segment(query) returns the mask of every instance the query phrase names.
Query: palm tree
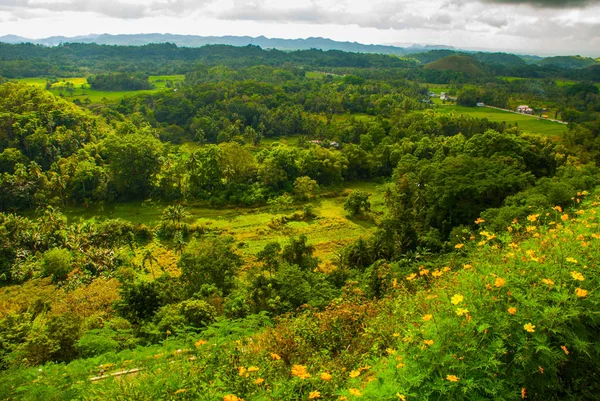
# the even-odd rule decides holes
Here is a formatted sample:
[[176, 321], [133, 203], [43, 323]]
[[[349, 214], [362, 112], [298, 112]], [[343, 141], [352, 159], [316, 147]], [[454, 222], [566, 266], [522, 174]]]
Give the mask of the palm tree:
[[146, 263], [147, 261], [150, 265], [150, 271], [152, 272], [153, 278], [155, 278], [155, 274], [153, 269], [152, 267], [154, 263], [158, 264], [158, 260], [157, 259], [152, 252], [148, 249], [146, 249], [142, 261], [142, 266], [146, 271], [148, 270], [146, 267]]

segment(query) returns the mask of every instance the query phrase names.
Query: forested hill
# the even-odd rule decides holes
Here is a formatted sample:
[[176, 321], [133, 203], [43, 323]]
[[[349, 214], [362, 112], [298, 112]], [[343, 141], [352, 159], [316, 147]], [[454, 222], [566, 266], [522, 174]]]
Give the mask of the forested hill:
[[[472, 53], [456, 52], [448, 49], [434, 50], [413, 55], [396, 55], [368, 53], [354, 53], [337, 50], [319, 50], [315, 49], [288, 51], [265, 49], [255, 45], [240, 46], [226, 45], [209, 45], [201, 47], [180, 47], [172, 43], [148, 44], [141, 46], [121, 46], [75, 43], [68, 43], [53, 47], [31, 44], [9, 44], [0, 42], [0, 76], [7, 78], [40, 77], [69, 77], [118, 71], [137, 72], [147, 75], [182, 74], [192, 71], [200, 64], [236, 68], [262, 65], [294, 67], [307, 70], [314, 69], [341, 74], [356, 73], [347, 69], [362, 69], [363, 75], [378, 69], [377, 74], [394, 74], [397, 78], [428, 82], [466, 82], [470, 80], [485, 82], [498, 75], [533, 78], [559, 78], [579, 80], [600, 81], [600, 64], [591, 59], [587, 59], [587, 68], [575, 68], [570, 64], [548, 62], [527, 63], [518, 56], [504, 53]], [[422, 66], [448, 56], [473, 58], [484, 67], [478, 68], [483, 74], [470, 75], [454, 71], [426, 71]], [[356, 51], [366, 51], [357, 47]]]
[[48, 46], [55, 46], [64, 43], [91, 43], [103, 45], [138, 46], [159, 43], [172, 43], [182, 47], [199, 47], [218, 44], [223, 45], [241, 46], [254, 45], [263, 48], [273, 48], [281, 50], [308, 50], [312, 49], [331, 50], [339, 50], [351, 52], [390, 54], [402, 55], [436, 49], [452, 49], [452, 46], [424, 45], [413, 45], [409, 47], [401, 47], [389, 45], [372, 45], [353, 42], [341, 42], [326, 38], [314, 37], [303, 39], [290, 39], [243, 36], [210, 36], [163, 34], [155, 33], [151, 34], [128, 34], [114, 35], [106, 34], [71, 37], [57, 36], [40, 39], [31, 39], [12, 35], [0, 36], [0, 42], [15, 44], [30, 43]]
[[277, 65], [292, 64], [303, 67], [320, 67], [397, 68], [413, 66], [415, 62], [388, 55], [351, 53], [334, 50], [324, 51], [314, 49], [291, 52], [285, 52], [278, 50], [265, 50], [253, 45], [242, 47], [223, 45], [214, 45], [197, 48], [178, 47], [173, 44], [151, 44], [143, 46], [114, 46], [90, 44], [67, 44], [55, 47], [47, 47], [30, 44], [12, 45], [0, 43], [0, 75], [7, 77], [55, 75], [64, 76], [83, 74], [89, 71], [95, 72], [112, 71], [116, 65], [125, 70], [158, 73], [186, 72], [192, 69], [196, 63], [237, 67], [260, 65]]

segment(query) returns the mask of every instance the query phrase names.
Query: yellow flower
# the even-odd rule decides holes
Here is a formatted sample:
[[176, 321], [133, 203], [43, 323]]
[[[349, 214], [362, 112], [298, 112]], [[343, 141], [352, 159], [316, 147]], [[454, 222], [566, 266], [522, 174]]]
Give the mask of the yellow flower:
[[498, 277], [495, 281], [495, 287], [500, 288], [504, 286], [506, 282], [503, 278]]
[[264, 380], [263, 378], [256, 378], [258, 379], [254, 380], [254, 384], [260, 385], [261, 384], [265, 381]]
[[584, 276], [580, 273], [576, 271], [572, 271], [574, 272], [571, 272], [571, 276], [574, 280], [583, 281], [585, 280]]
[[432, 274], [432, 276], [438, 278], [436, 277], [441, 277], [443, 274], [443, 272], [439, 270], [435, 270]]
[[588, 295], [588, 291], [584, 289], [580, 288], [577, 288], [575, 291], [575, 292], [577, 296], [582, 298], [587, 296]]
[[350, 388], [349, 391], [350, 394], [355, 396], [358, 397], [362, 396], [362, 394], [359, 390], [354, 388]]
[[561, 346], [561, 349], [566, 353], [564, 354], [569, 355], [569, 352], [566, 346], [562, 345], [564, 346]]
[[464, 244], [460, 243], [458, 244], [456, 244], [455, 247], [456, 249], [460, 249], [464, 247]]
[[202, 346], [206, 344], [207, 342], [201, 339], [199, 340], [194, 343], [195, 347], [197, 347], [197, 348]]
[[358, 370], [354, 370], [350, 372], [349, 377], [354, 378], [358, 377], [360, 375], [360, 371]]
[[428, 275], [430, 271], [429, 269], [424, 269], [419, 272], [419, 273], [421, 276]]
[[552, 209], [560, 213], [562, 213], [563, 210], [561, 206], [556, 206]]
[[250, 367], [246, 370], [249, 372], [255, 372], [259, 370], [259, 368], [254, 366]]
[[174, 392], [176, 393], [173, 394], [180, 394], [186, 392], [186, 389], [180, 389]]
[[550, 286], [556, 284], [550, 279], [542, 279], [542, 282], [545, 284]]
[[424, 321], [429, 321], [434, 317], [431, 314], [427, 314], [423, 316], [422, 319]]
[[578, 261], [575, 259], [571, 257], [567, 257], [566, 260], [566, 261], [571, 263], [578, 264]]
[[278, 354], [274, 353], [271, 353], [270, 355], [273, 361], [274, 360], [280, 360], [281, 358]]
[[523, 326], [526, 331], [531, 333], [535, 332], [535, 327], [537, 326], [530, 324], [532, 323], [528, 323]]
[[398, 393], [396, 393], [396, 395], [399, 399], [401, 401], [407, 401], [407, 400], [406, 396], [402, 395]]
[[561, 216], [561, 220], [565, 222], [569, 219], [569, 215], [567, 214], [565, 214]]
[[405, 278], [409, 281], [412, 281], [413, 279], [417, 277], [418, 276], [414, 273], [410, 275]]
[[428, 339], [430, 340], [425, 340], [423, 341], [425, 345], [430, 346], [434, 344], [434, 340]]
[[306, 371], [306, 366], [302, 365], [293, 365], [292, 369], [291, 370], [292, 375], [296, 376], [303, 380], [310, 377], [310, 374]]
[[456, 305], [460, 303], [464, 300], [464, 298], [463, 296], [459, 294], [455, 294], [451, 299], [451, 303], [454, 305]]
[[232, 394], [231, 394], [224, 396], [223, 401], [243, 401], [242, 399]]
[[457, 316], [461, 316], [465, 315], [469, 313], [469, 310], [465, 308], [457, 308], [455, 312], [456, 312]]
[[390, 355], [394, 355], [396, 352], [396, 350], [391, 348], [387, 348], [386, 351], [387, 354]]
[[539, 214], [532, 214], [534, 215], [529, 215], [527, 218], [527, 220], [533, 223], [533, 222], [537, 221], [537, 220], [539, 216]]
[[477, 218], [475, 221], [475, 224], [480, 224], [484, 222], [485, 222], [485, 220], [481, 218]]
[[321, 396], [320, 392], [315, 390], [309, 393], [309, 399], [316, 399], [321, 398]]
[[238, 367], [238, 372], [239, 376], [243, 376], [247, 371], [247, 369], [246, 368], [242, 366], [243, 367]]
[[322, 380], [327, 381], [331, 380], [333, 376], [329, 373], [327, 372], [325, 372], [321, 374], [320, 377]]
[[514, 315], [516, 313], [517, 309], [513, 307], [509, 307], [511, 308], [508, 308], [508, 313], [512, 315]]
[[453, 382], [458, 382], [460, 378], [455, 375], [447, 375], [446, 380]]

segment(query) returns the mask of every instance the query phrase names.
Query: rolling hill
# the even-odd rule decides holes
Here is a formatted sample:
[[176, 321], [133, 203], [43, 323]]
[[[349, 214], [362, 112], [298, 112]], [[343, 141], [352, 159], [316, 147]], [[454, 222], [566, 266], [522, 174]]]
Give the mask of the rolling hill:
[[485, 68], [482, 64], [472, 57], [464, 55], [452, 55], [432, 62], [425, 65], [423, 68], [441, 71], [452, 71], [462, 73], [471, 77], [485, 75]]

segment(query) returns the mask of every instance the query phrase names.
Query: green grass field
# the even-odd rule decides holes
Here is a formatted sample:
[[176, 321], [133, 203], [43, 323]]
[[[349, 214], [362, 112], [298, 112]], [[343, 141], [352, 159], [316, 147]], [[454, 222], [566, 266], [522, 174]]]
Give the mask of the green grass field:
[[[557, 79], [555, 81], [558, 87], [563, 87], [572, 85], [576, 83], [577, 83], [577, 81], [569, 80], [561, 80]], [[507, 81], [510, 82], [518, 80], [529, 79], [537, 79], [535, 78], [523, 78], [519, 77], [503, 76], [497, 76], [496, 78], [502, 79]], [[596, 83], [595, 85], [600, 89], [600, 83]]]
[[[212, 208], [205, 205], [191, 204], [185, 207], [189, 215], [187, 222], [202, 225], [221, 233], [232, 236], [237, 240], [245, 243], [244, 249], [246, 253], [254, 255], [271, 241], [287, 242], [288, 238], [304, 234], [316, 248], [316, 255], [323, 260], [331, 260], [342, 247], [361, 236], [367, 236], [375, 230], [375, 220], [384, 213], [383, 191], [378, 184], [370, 182], [354, 182], [348, 184], [346, 188], [351, 190], [360, 189], [372, 194], [371, 199], [372, 215], [370, 219], [349, 218], [343, 208], [345, 196], [321, 197], [311, 202], [317, 217], [308, 222], [300, 221], [290, 222], [280, 229], [269, 228], [268, 225], [275, 216], [289, 215], [302, 209], [302, 204], [284, 212], [273, 212], [269, 207], [251, 208]], [[65, 209], [64, 212], [69, 219], [96, 220], [100, 218], [120, 218], [136, 224], [156, 225], [160, 221], [162, 210], [169, 204], [146, 202], [130, 202], [85, 208], [79, 207]]]
[[517, 124], [522, 130], [551, 137], [559, 137], [567, 131], [567, 125], [558, 123], [529, 116], [512, 113], [486, 107], [474, 107], [474, 108], [451, 105], [442, 105], [435, 109], [440, 112], [447, 113], [466, 114], [478, 118], [486, 118], [490, 121], [497, 122], [505, 122], [509, 124]]
[[[61, 78], [58, 83], [54, 83], [49, 91], [56, 96], [62, 96], [66, 99], [72, 101], [76, 99], [83, 102], [87, 98], [93, 103], [105, 101], [117, 100], [127, 96], [135, 95], [145, 93], [155, 93], [167, 88], [167, 82], [177, 83], [181, 82], [185, 79], [185, 75], [168, 75], [166, 76], [150, 76], [149, 81], [155, 85], [155, 89], [135, 91], [100, 91], [91, 89], [87, 83], [86, 77], [79, 77]], [[42, 87], [46, 87], [46, 78], [23, 78], [16, 81], [25, 83], [31, 85]], [[67, 82], [73, 83], [75, 90], [71, 95], [63, 88]]]

